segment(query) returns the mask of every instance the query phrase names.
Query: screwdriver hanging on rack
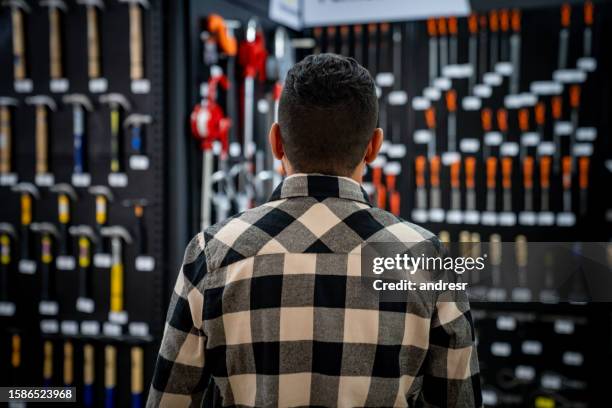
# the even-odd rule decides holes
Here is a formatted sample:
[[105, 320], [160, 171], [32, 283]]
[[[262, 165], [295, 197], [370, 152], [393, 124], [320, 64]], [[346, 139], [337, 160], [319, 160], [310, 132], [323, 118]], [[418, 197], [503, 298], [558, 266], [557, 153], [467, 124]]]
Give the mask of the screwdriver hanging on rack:
[[534, 160], [532, 156], [527, 156], [522, 160], [523, 168], [523, 175], [524, 197], [524, 211], [529, 212], [533, 211], [533, 180]]
[[572, 174], [572, 156], [564, 156], [562, 159], [562, 176], [563, 198], [563, 211], [567, 213], [571, 213], [572, 209], [571, 196]]
[[587, 156], [582, 156], [578, 159], [579, 173], [580, 202], [580, 215], [583, 216], [586, 214], [587, 210], [588, 186], [589, 180], [589, 168], [590, 158]]
[[564, 69], [567, 67], [568, 51], [569, 38], [570, 34], [571, 11], [571, 7], [568, 3], [561, 5], [561, 28], [559, 32], [559, 38], [558, 61], [558, 69]]
[[489, 69], [492, 71], [494, 71], [499, 58], [499, 54], [498, 50], [499, 44], [499, 37], [498, 33], [499, 29], [499, 18], [497, 10], [491, 10], [489, 13], [490, 44], [490, 51], [489, 58], [490, 56]]
[[581, 89], [579, 85], [572, 85], [569, 90], [570, 96], [570, 106], [571, 108], [570, 119], [572, 126], [572, 130], [570, 136], [570, 148], [569, 153], [572, 159], [572, 169], [575, 169], [574, 162], [574, 147], [576, 143], [576, 130], [579, 125], [579, 113], [581, 94]]
[[524, 141], [522, 137], [524, 135], [529, 131], [529, 110], [526, 108], [521, 108], [518, 112], [518, 116], [519, 128], [521, 135], [519, 154], [519, 159], [522, 161], [526, 154], [527, 146], [523, 143]]
[[372, 172], [372, 184], [374, 185], [376, 198], [377, 206], [382, 209], [386, 208], [386, 201], [387, 193], [386, 188], [382, 180], [383, 173], [383, 169], [386, 164], [386, 158], [383, 156], [378, 156], [370, 165]]
[[500, 38], [500, 61], [505, 62], [510, 60], [510, 54], [509, 50], [510, 46], [509, 41], [510, 19], [510, 15], [508, 9], [501, 9], [498, 14], [499, 20], [499, 27], [501, 31]]
[[436, 120], [435, 107], [431, 106], [425, 110], [425, 118], [427, 126], [430, 131], [430, 137], [428, 145], [427, 154], [427, 159], [431, 160], [436, 154], [436, 141], [437, 137], [436, 132]]
[[517, 268], [517, 276], [518, 280], [517, 285], [512, 291], [512, 298], [514, 301], [525, 302], [531, 301], [531, 292], [528, 286], [528, 249], [527, 240], [524, 235], [517, 235], [515, 242], [515, 252]]
[[521, 11], [515, 8], [511, 13], [511, 23], [512, 33], [510, 39], [510, 59], [513, 69], [510, 76], [509, 89], [509, 93], [512, 95], [518, 94], [520, 89], [521, 54]]
[[367, 55], [367, 67], [373, 77], [378, 72], [377, 67], [377, 57], [376, 59], [377, 51], [377, 45], [378, 27], [376, 23], [371, 23], [366, 26], [368, 35], [367, 36], [368, 40]]
[[501, 236], [496, 233], [490, 235], [489, 242], [489, 250], [491, 266], [491, 288], [490, 288], [487, 296], [489, 301], [503, 301], [506, 297], [506, 292], [503, 286], [501, 269], [502, 257], [502, 247]]
[[433, 84], [435, 79], [438, 77], [438, 44], [437, 31], [436, 20], [430, 17], [427, 21], [427, 30], [429, 38], [429, 84]]
[[461, 160], [459, 159], [450, 164], [450, 174], [451, 196], [451, 211], [457, 212], [461, 210], [461, 201], [460, 178]]
[[479, 78], [484, 78], [485, 73], [487, 73], [488, 53], [489, 46], [488, 45], [488, 20], [486, 14], [479, 15], [479, 24], [480, 28], [479, 37]]
[[490, 155], [490, 144], [488, 139], [487, 141], [487, 136], [492, 130], [492, 119], [493, 115], [490, 108], [483, 108], [481, 111], [481, 124], [483, 132], [483, 160], [487, 161]]
[[[416, 193], [416, 210], [423, 212], [427, 207], [427, 200], [425, 186], [425, 174], [426, 162], [427, 160], [425, 156], [420, 155], [415, 158], [415, 171]], [[415, 217], [412, 218], [419, 218]]]
[[442, 17], [437, 19], [437, 31], [439, 38], [439, 50], [440, 54], [439, 59], [440, 71], [440, 75], [444, 70], [444, 69], [448, 64], [449, 49], [448, 44], [448, 31], [446, 18]]
[[502, 176], [503, 198], [503, 212], [512, 212], [512, 170], [513, 162], [512, 157], [502, 157]]
[[396, 187], [397, 183], [397, 177], [401, 171], [401, 166], [399, 162], [391, 162], [384, 166], [383, 172], [385, 173], [386, 183], [388, 191], [389, 197], [389, 209], [392, 214], [399, 216], [401, 207], [400, 194]]
[[341, 42], [340, 55], [347, 56], [348, 58], [349, 54], [349, 36], [350, 30], [349, 26], [344, 25], [340, 27], [340, 36]]
[[[553, 138], [555, 146], [554, 153], [554, 161], [553, 165], [555, 174], [559, 173], [560, 162], [561, 152], [561, 142], [559, 132], [553, 128]], [[554, 96], [551, 100], [551, 110], [553, 120], [555, 124], [561, 120], [563, 107], [562, 105], [563, 101], [561, 96]]]
[[364, 61], [363, 60], [363, 26], [358, 24], [358, 25], [353, 26], [354, 50], [354, 57], [359, 63], [363, 65]]
[[465, 158], [464, 164], [465, 168], [466, 202], [466, 211], [472, 212], [476, 211], [476, 201], [475, 182], [475, 178], [476, 158], [472, 156], [469, 156]]
[[[441, 203], [440, 178], [440, 158], [437, 154], [431, 158], [430, 162], [430, 210], [440, 210], [442, 206]], [[427, 160], [423, 156], [419, 156], [425, 160]], [[426, 169], [423, 169], [423, 174]], [[425, 202], [425, 198], [423, 201]]]
[[583, 57], [590, 57], [592, 54], [592, 29], [594, 18], [594, 7], [592, 1], [587, 0], [584, 5], [584, 21], [585, 27], [583, 33]]
[[550, 211], [550, 205], [549, 201], [550, 191], [550, 180], [551, 160], [551, 156], [540, 156], [540, 192], [541, 196], [540, 201], [540, 211], [545, 212]]
[[492, 213], [496, 211], [496, 189], [497, 167], [497, 158], [493, 156], [487, 158], [486, 162], [487, 184], [486, 209], [487, 211]]
[[448, 29], [450, 36], [449, 45], [450, 51], [449, 60], [450, 64], [458, 64], [458, 23], [456, 17], [450, 17], [448, 20]]
[[457, 95], [455, 89], [451, 89], [446, 92], [446, 104], [448, 113], [447, 122], [447, 150], [450, 152], [457, 152], [457, 122], [456, 117], [457, 101]]
[[327, 35], [327, 48], [326, 52], [329, 53], [336, 53], [336, 27], [334, 26], [329, 26], [326, 31]]
[[469, 65], [473, 68], [474, 73], [469, 78], [469, 92], [467, 93], [472, 93], [477, 80], [479, 78], [478, 59], [478, 16], [473, 12], [468, 18], [468, 30], [470, 34], [469, 38], [468, 47], [468, 61]]

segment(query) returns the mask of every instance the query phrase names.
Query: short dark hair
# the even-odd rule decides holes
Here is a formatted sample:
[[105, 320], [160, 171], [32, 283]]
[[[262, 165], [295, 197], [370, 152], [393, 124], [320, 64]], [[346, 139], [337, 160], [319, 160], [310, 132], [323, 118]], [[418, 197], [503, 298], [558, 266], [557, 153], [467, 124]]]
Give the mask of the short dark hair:
[[279, 109], [279, 121], [285, 154], [296, 172], [313, 173], [347, 176], [351, 174], [362, 159], [366, 148], [376, 126], [378, 115], [378, 104], [374, 82], [369, 72], [354, 59], [334, 54], [324, 53], [307, 57], [292, 67], [288, 72], [280, 100]]

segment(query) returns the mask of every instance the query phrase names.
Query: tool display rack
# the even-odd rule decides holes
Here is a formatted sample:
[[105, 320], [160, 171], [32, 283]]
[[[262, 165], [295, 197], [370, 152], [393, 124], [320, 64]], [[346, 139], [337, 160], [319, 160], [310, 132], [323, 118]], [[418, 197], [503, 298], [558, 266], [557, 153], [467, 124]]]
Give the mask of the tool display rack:
[[[611, 310], [610, 304], [476, 303], [471, 304], [475, 320], [485, 402], [487, 406], [513, 407], [600, 406], [606, 399], [607, 389], [600, 373], [612, 359]], [[400, 215], [437, 233], [447, 230], [452, 241], [457, 242], [462, 231], [477, 233], [483, 242], [496, 232], [504, 242], [513, 242], [520, 233], [530, 241], [549, 242], [606, 242], [612, 239], [609, 215], [612, 201], [606, 192], [610, 183], [609, 161], [612, 156], [612, 145], [609, 139], [612, 85], [608, 73], [612, 67], [611, 55], [605, 51], [611, 31], [612, 8], [610, 2], [594, 2], [596, 12], [593, 27], [593, 56], [597, 61], [597, 69], [590, 73], [581, 91], [580, 124], [598, 129], [590, 161], [587, 210], [582, 215], [577, 212], [574, 226], [542, 225], [494, 225], [419, 221], [412, 219], [416, 193], [415, 156], [426, 155], [425, 147], [414, 142], [415, 130], [426, 128], [424, 112], [414, 110], [410, 103], [428, 86], [428, 34], [426, 21], [392, 22], [387, 37], [387, 49], [383, 50], [378, 30], [372, 52], [366, 23], [362, 24], [361, 62], [375, 76], [380, 72], [393, 72], [391, 35], [394, 27], [400, 27], [402, 35], [401, 89], [406, 92], [406, 101], [399, 106], [387, 106], [386, 139], [401, 138], [391, 141], [406, 146], [406, 155], [400, 159], [401, 171], [396, 180], [401, 200]], [[550, 79], [557, 65], [557, 49], [561, 1], [470, 1], [473, 12], [487, 16], [491, 10], [521, 10], [521, 33], [522, 41], [520, 91], [527, 92], [532, 81]], [[208, 67], [202, 63], [202, 43], [200, 39], [204, 20], [211, 12], [244, 23], [255, 15], [264, 29], [269, 53], [277, 24], [267, 18], [267, 2], [228, 1], [190, 2], [188, 13], [189, 28], [187, 53], [191, 56], [187, 74], [188, 89], [184, 97], [190, 107], [199, 102], [198, 85], [207, 79]], [[293, 38], [311, 37], [317, 39], [316, 47], [320, 52], [348, 50], [348, 55], [355, 56], [355, 30], [349, 25], [347, 40], [342, 40], [339, 24], [331, 43], [325, 26], [318, 34], [311, 28], [290, 32]], [[457, 81], [457, 138], [482, 138], [480, 111], [463, 111], [461, 100], [468, 90], [466, 84]], [[582, 48], [582, 1], [571, 1], [572, 10], [568, 65], [573, 68]], [[523, 206], [521, 163], [516, 156], [512, 174], [512, 206], [517, 214]], [[478, 210], [484, 209], [486, 193], [485, 162], [479, 157], [476, 163], [476, 193]], [[438, 120], [438, 147], [446, 147], [446, 110], [443, 91], [439, 102], [435, 103]], [[458, 17], [458, 61], [467, 62], [468, 20]], [[450, 208], [450, 174], [448, 166], [441, 165], [440, 185], [443, 207]], [[190, 230], [197, 231], [199, 183], [194, 179], [191, 188]], [[509, 79], [504, 78], [502, 86], [495, 90], [491, 101], [494, 109], [503, 105]], [[552, 188], [550, 202], [555, 212], [561, 209], [562, 193], [560, 185]], [[199, 151], [190, 147], [188, 163], [193, 174], [198, 174]], [[503, 273], [515, 274], [517, 267], [512, 254], [504, 257]], [[509, 118], [511, 139], [515, 141], [518, 133], [516, 112]], [[259, 85], [260, 98], [271, 90], [272, 81]], [[464, 169], [461, 165], [461, 198], [465, 200]], [[501, 167], [498, 171], [497, 195], [501, 201]], [[572, 200], [577, 208], [578, 192], [574, 187]], [[551, 124], [548, 119], [545, 134], [552, 134]], [[305, 55], [304, 50], [296, 50], [298, 61]], [[398, 125], [401, 132], [394, 134], [391, 127]], [[236, 36], [240, 41], [242, 31], [236, 30]], [[577, 187], [578, 179], [574, 176], [573, 185]], [[370, 172], [364, 180], [372, 181]]]
[[[101, 77], [106, 80], [107, 90], [91, 88], [88, 79], [88, 47], [86, 6], [67, 0], [67, 10], [60, 13], [63, 76], [69, 83], [50, 84], [48, 8], [29, 0], [31, 11], [24, 14], [26, 76], [32, 81], [30, 91], [14, 84], [10, 7], [0, 7], [0, 95], [15, 98], [19, 106], [11, 108], [13, 145], [12, 153], [13, 169], [18, 182], [35, 183], [35, 108], [25, 102], [29, 96], [42, 94], [50, 96], [57, 104], [57, 111], [48, 111], [48, 121], [50, 173], [54, 175], [54, 183], [71, 183], [73, 166], [73, 131], [72, 106], [61, 101], [67, 93], [84, 94], [93, 102], [93, 111], [85, 113], [85, 159], [92, 185], [104, 185], [111, 189], [114, 199], [108, 203], [108, 225], [124, 226], [135, 240], [131, 245], [124, 244], [124, 308], [128, 314], [127, 322], [120, 324], [109, 322], [110, 268], [92, 266], [90, 270], [91, 296], [95, 303], [94, 313], [79, 313], [75, 308], [78, 286], [77, 270], [54, 270], [53, 284], [59, 309], [57, 315], [44, 316], [39, 313], [41, 273], [25, 274], [18, 271], [20, 240], [20, 196], [10, 188], [15, 180], [4, 180], [0, 190], [0, 221], [12, 224], [18, 235], [11, 243], [12, 250], [9, 274], [8, 295], [15, 308], [13, 316], [0, 316], [0, 381], [1, 385], [43, 386], [43, 341], [51, 341], [53, 345], [52, 375], [45, 385], [64, 386], [64, 341], [70, 341], [73, 346], [73, 385], [77, 387], [77, 401], [83, 407], [83, 344], [92, 344], [95, 351], [94, 406], [130, 406], [131, 376], [135, 367], [131, 366], [131, 347], [143, 348], [144, 377], [135, 391], [144, 390], [137, 405], [144, 403], [163, 329], [167, 301], [166, 208], [167, 142], [164, 119], [164, 29], [162, 1], [151, 0], [148, 7], [142, 9], [142, 27], [145, 81], [133, 84], [130, 78], [130, 22], [127, 3], [114, 0], [104, 1], [104, 8], [97, 11], [101, 60]], [[131, 111], [121, 113], [121, 137], [120, 152], [127, 180], [126, 186], [109, 186], [110, 158], [110, 117], [108, 105], [100, 103], [100, 95], [112, 92], [123, 94], [131, 104]], [[123, 121], [129, 113], [148, 114], [154, 120], [143, 128], [144, 151], [149, 160], [148, 170], [133, 170], [129, 165], [130, 142], [128, 132], [123, 130]], [[73, 186], [78, 197], [71, 205], [71, 225], [83, 224], [95, 228], [95, 198], [84, 186]], [[58, 197], [48, 186], [38, 186], [40, 199], [33, 200], [33, 222], [49, 222], [58, 226]], [[146, 247], [155, 264], [137, 268], [135, 260], [139, 254], [138, 227], [134, 209], [125, 205], [127, 199], [147, 199], [144, 220]], [[107, 345], [115, 346], [117, 352], [114, 385], [114, 404], [105, 401], [105, 349]], [[39, 262], [41, 248], [39, 234], [33, 233], [30, 242], [31, 258]], [[75, 239], [70, 239], [69, 252], [76, 257], [78, 249]], [[105, 238], [104, 252], [110, 252], [110, 243]], [[14, 353], [19, 351], [20, 359], [15, 367]], [[20, 344], [13, 344], [13, 335], [19, 335]], [[56, 92], [49, 88], [59, 89], [68, 85], [68, 89]]]

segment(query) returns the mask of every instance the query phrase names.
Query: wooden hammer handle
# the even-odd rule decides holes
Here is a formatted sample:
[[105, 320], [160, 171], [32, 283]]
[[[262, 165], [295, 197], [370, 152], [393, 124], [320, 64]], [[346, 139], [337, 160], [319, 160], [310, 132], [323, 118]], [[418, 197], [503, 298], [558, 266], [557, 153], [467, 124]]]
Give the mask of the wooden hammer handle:
[[35, 134], [36, 140], [36, 174], [43, 174], [48, 172], [48, 165], [47, 161], [48, 157], [48, 131], [46, 107], [43, 105], [36, 106], [36, 130]]
[[11, 15], [12, 17], [12, 26], [13, 34], [12, 38], [13, 48], [14, 80], [19, 80], [24, 79], [26, 76], [25, 62], [26, 64], [25, 49], [25, 45], [23, 21], [23, 16], [22, 11], [17, 8], [13, 8]]
[[129, 5], [130, 31], [130, 76], [132, 80], [138, 80], [144, 78], [143, 61], [142, 27], [142, 18], [140, 6], [134, 2]]
[[87, 6], [87, 30], [88, 52], [88, 74], [91, 79], [100, 77], [100, 55], [99, 32], [98, 27], [97, 12], [95, 6]]
[[49, 19], [50, 35], [49, 40], [50, 50], [50, 75], [52, 79], [57, 79], [62, 78], [62, 58], [60, 32], [60, 11], [56, 8], [49, 8]]
[[7, 106], [0, 106], [0, 173], [6, 173], [10, 172], [11, 166], [11, 139], [10, 108]]

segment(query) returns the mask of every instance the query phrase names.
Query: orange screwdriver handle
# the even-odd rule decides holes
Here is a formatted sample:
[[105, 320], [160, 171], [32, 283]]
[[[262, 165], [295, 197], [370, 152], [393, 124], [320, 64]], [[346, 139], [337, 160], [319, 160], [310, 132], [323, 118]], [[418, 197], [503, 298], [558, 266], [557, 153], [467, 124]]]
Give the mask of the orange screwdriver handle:
[[415, 163], [416, 183], [417, 187], [424, 187], [425, 185], [425, 172], [426, 160], [425, 156], [417, 156], [415, 159]]
[[546, 106], [544, 102], [538, 102], [535, 106], [535, 118], [536, 124], [540, 126], [544, 125], [545, 121], [546, 110]]
[[492, 10], [489, 14], [489, 24], [491, 32], [497, 32], [499, 29], [499, 21], [498, 14], [496, 10]]
[[571, 19], [571, 7], [570, 5], [566, 3], [561, 6], [561, 23], [562, 27], [566, 28], [569, 27]]
[[506, 9], [502, 9], [499, 14], [500, 18], [500, 26], [502, 31], [505, 32], [509, 31], [510, 27], [510, 18], [509, 11]]
[[580, 189], [584, 190], [588, 188], [589, 165], [589, 157], [585, 156], [583, 156], [579, 158], [579, 183]]
[[455, 112], [457, 107], [457, 95], [455, 89], [451, 89], [446, 92], [446, 102], [447, 108], [449, 112]]
[[519, 125], [519, 129], [523, 132], [527, 132], [529, 128], [529, 111], [527, 108], [523, 108], [519, 110], [518, 115]]
[[392, 191], [396, 190], [396, 182], [397, 178], [395, 174], [390, 174], [386, 175], [386, 182], [388, 189], [388, 190]]
[[450, 165], [451, 185], [452, 188], [459, 188], [460, 186], [460, 164], [461, 164], [460, 160], [454, 162]]
[[448, 21], [448, 28], [451, 35], [456, 36], [458, 33], [458, 25], [457, 18], [455, 17], [450, 17]]
[[381, 185], [382, 183], [382, 167], [373, 167], [372, 170], [372, 183], [377, 187]]
[[469, 16], [468, 21], [468, 27], [470, 34], [476, 34], [478, 31], [478, 19], [477, 15], [473, 13]]
[[497, 158], [495, 157], [489, 157], [486, 162], [487, 182], [487, 188], [490, 189], [494, 189], [496, 185], [497, 163]]
[[560, 96], [556, 96], [551, 99], [552, 108], [552, 115], [555, 120], [557, 120], [561, 119], [563, 107], [562, 97]]
[[382, 184], [380, 184], [376, 187], [377, 201], [378, 208], [385, 209], [386, 207], [386, 203], [387, 191], [386, 187]]
[[434, 187], [439, 187], [440, 185], [440, 160], [439, 156], [436, 155], [431, 158], [430, 163], [430, 168], [431, 186]]
[[581, 89], [579, 85], [572, 85], [570, 88], [570, 104], [571, 108], [576, 109], [579, 107], [580, 103]]
[[431, 18], [430, 17], [427, 21], [427, 27], [428, 35], [431, 37], [433, 37], [437, 36], [437, 28], [435, 19]]
[[400, 214], [401, 203], [400, 198], [400, 193], [397, 191], [393, 191], [390, 195], [390, 209], [391, 213], [397, 216], [401, 215]]
[[437, 20], [437, 24], [438, 32], [440, 36], [446, 36], [448, 32], [447, 29], [446, 19], [442, 17]]
[[571, 187], [571, 181], [572, 174], [571, 176], [572, 168], [572, 160], [570, 156], [564, 156], [562, 159], [562, 178], [563, 188], [568, 191]]
[[426, 124], [429, 129], [434, 129], [436, 126], [436, 121], [435, 108], [433, 107], [429, 107], [425, 112], [425, 116]]
[[511, 13], [511, 22], [512, 30], [515, 32], [519, 32], [521, 29], [521, 11], [518, 9], [514, 9]]
[[594, 9], [592, 1], [588, 0], [585, 2], [584, 9], [584, 21], [585, 25], [589, 26], [593, 26], [594, 14]]
[[481, 112], [481, 119], [482, 127], [485, 132], [487, 132], [491, 131], [492, 127], [492, 112], [490, 108], [483, 108]]
[[487, 29], [488, 20], [486, 15], [481, 15], [479, 21], [480, 27], [483, 31]]
[[505, 132], [507, 132], [508, 128], [508, 115], [506, 109], [502, 108], [499, 108], [497, 112], [497, 123], [500, 131]]
[[548, 189], [550, 186], [550, 178], [551, 160], [551, 156], [544, 156], [540, 158], [540, 184], [542, 188]]
[[523, 159], [523, 182], [525, 189], [529, 189], [533, 188], [533, 179], [534, 161], [533, 157], [528, 156]]
[[476, 158], [470, 156], [465, 159], [465, 167], [466, 187], [469, 189], [474, 189], [475, 187], [475, 176]]
[[512, 158], [510, 157], [506, 157], [502, 158], [502, 185], [504, 189], [510, 189], [512, 185]]

